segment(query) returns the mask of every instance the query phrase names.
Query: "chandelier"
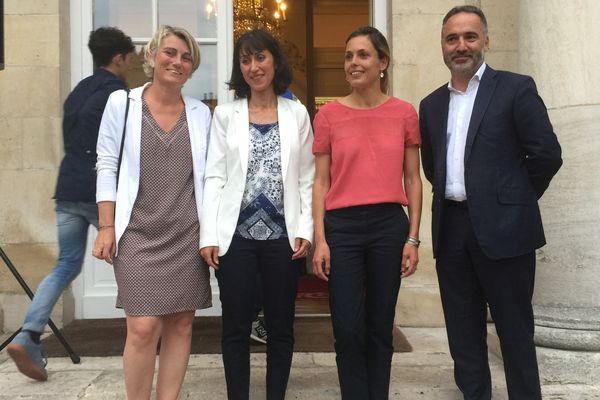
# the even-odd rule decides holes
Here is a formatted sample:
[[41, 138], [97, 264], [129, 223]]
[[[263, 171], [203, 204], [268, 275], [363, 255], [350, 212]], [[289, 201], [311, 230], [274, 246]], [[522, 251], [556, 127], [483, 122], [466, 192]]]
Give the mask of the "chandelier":
[[275, 8], [273, 12], [264, 6], [263, 0], [233, 0], [234, 22], [234, 39], [237, 41], [241, 35], [254, 29], [260, 28], [264, 29], [270, 33], [276, 38], [281, 41], [283, 38], [282, 25], [287, 19], [286, 15], [287, 5], [283, 0], [275, 0]]

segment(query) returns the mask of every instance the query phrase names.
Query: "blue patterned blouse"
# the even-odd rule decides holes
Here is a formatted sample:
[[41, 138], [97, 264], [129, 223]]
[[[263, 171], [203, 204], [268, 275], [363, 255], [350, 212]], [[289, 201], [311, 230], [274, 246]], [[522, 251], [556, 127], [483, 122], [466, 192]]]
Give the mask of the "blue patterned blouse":
[[283, 183], [281, 167], [281, 154], [279, 130], [278, 122], [270, 124], [256, 124], [250, 123], [249, 130], [250, 135], [249, 148], [249, 158], [246, 183], [235, 235], [248, 239], [259, 240], [272, 240], [287, 237], [284, 215], [283, 190]]

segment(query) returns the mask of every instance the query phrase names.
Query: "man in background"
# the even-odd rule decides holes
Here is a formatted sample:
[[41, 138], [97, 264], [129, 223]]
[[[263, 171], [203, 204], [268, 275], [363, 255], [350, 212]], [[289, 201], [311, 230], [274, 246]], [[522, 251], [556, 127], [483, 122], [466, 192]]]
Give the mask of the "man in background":
[[495, 71], [484, 62], [484, 55], [489, 47], [487, 22], [482, 10], [473, 6], [458, 6], [449, 11], [443, 20], [441, 43], [444, 60], [451, 73], [451, 82], [437, 89], [421, 102], [420, 121], [424, 173], [433, 186], [432, 233], [434, 253], [450, 349], [454, 362], [455, 379], [466, 400], [491, 400], [491, 381], [488, 360], [486, 321], [488, 305], [496, 327], [501, 346], [509, 398], [513, 400], [541, 400], [541, 394], [535, 346], [532, 302], [535, 270], [535, 250], [545, 244], [545, 240], [538, 202], [562, 163], [560, 146], [554, 133], [544, 104], [531, 77], [503, 71]]
[[58, 263], [50, 273], [39, 285], [25, 318], [22, 330], [7, 347], [7, 351], [21, 372], [34, 380], [45, 381], [47, 377], [40, 339], [54, 306], [65, 288], [81, 271], [86, 244], [88, 225], [98, 226], [98, 215], [95, 197], [96, 187], [96, 145], [101, 118], [109, 96], [113, 91], [126, 88], [125, 77], [130, 68], [135, 48], [131, 38], [118, 29], [110, 27], [102, 27], [90, 33], [88, 45], [93, 57], [95, 71], [93, 75], [82, 80], [68, 96], [64, 104], [63, 127], [64, 157], [61, 163], [55, 195], [58, 232], [59, 256]]

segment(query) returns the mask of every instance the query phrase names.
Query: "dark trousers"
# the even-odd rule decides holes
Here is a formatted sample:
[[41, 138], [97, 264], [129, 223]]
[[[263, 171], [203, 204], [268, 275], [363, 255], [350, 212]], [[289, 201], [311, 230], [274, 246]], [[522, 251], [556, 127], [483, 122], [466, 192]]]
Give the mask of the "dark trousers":
[[402, 251], [408, 232], [408, 220], [400, 204], [378, 204], [327, 211], [325, 217], [325, 232], [331, 255], [331, 269], [329, 279], [330, 308], [335, 339], [336, 359], [342, 399], [373, 400], [388, 399], [389, 385], [393, 344], [392, 338], [395, 310], [400, 284]]
[[535, 252], [503, 260], [490, 260], [481, 250], [473, 231], [467, 207], [446, 201], [442, 223], [441, 240], [436, 265], [451, 354], [455, 365], [455, 379], [466, 400], [491, 400], [491, 381], [488, 359], [486, 319], [488, 304], [500, 341], [509, 396], [510, 400], [532, 400], [541, 399], [539, 378], [535, 347], [532, 302], [535, 270]]
[[249, 400], [250, 359], [249, 354], [249, 338], [254, 312], [254, 302], [256, 290], [257, 274], [260, 275], [265, 319], [268, 334], [267, 349], [267, 399], [271, 400], [284, 399], [292, 360], [294, 340], [293, 329], [295, 300], [297, 292], [299, 270], [291, 259], [293, 253], [287, 238], [275, 240], [258, 241], [234, 237], [227, 253], [220, 258], [219, 268], [216, 273], [219, 284], [223, 327], [222, 348], [228, 396], [230, 400]]

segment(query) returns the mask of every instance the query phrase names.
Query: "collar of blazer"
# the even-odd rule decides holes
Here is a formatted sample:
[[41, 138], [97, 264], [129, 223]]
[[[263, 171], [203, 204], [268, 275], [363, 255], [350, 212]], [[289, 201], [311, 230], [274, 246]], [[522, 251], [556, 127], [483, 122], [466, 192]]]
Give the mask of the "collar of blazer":
[[[134, 88], [129, 91], [129, 96], [130, 100], [137, 102], [141, 101], [142, 95], [144, 91], [148, 86], [152, 84], [152, 82], [146, 82], [145, 84], [139, 87]], [[198, 107], [197, 103], [191, 101], [191, 97], [182, 94], [182, 99], [186, 108], [186, 112], [190, 110], [196, 109]]]
[[468, 160], [476, 134], [478, 131], [482, 121], [483, 117], [492, 97], [497, 81], [496, 77], [497, 72], [490, 67], [487, 66], [482, 76], [474, 103], [466, 139], [464, 158], [465, 163]]
[[[277, 108], [281, 154], [281, 159], [282, 179], [285, 183], [289, 161], [293, 135], [298, 136], [298, 129], [294, 115], [288, 102], [292, 101], [279, 96], [277, 97], [278, 103]], [[243, 175], [243, 180], [245, 183], [247, 170], [249, 151], [249, 118], [248, 103], [247, 99], [240, 99], [235, 101], [234, 114], [234, 120], [230, 127], [228, 135], [236, 135], [238, 146]]]

